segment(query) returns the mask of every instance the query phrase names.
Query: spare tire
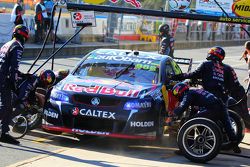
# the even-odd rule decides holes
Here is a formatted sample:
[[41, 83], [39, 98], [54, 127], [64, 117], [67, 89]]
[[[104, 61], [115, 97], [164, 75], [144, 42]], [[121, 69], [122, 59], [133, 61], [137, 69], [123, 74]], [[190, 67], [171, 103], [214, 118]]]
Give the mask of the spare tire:
[[178, 133], [177, 140], [178, 145], [179, 149], [183, 152], [185, 157], [191, 161], [194, 162], [200, 163], [204, 163], [211, 160], [216, 157], [220, 150], [221, 145], [222, 141], [222, 135], [219, 127], [212, 121], [206, 118], [197, 117], [190, 120], [183, 124]]

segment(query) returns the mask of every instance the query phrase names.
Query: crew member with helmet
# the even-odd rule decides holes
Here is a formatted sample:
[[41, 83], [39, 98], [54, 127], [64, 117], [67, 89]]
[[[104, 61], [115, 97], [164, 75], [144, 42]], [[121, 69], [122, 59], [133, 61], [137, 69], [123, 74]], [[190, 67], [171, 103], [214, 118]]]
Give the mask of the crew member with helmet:
[[225, 106], [221, 100], [219, 100], [216, 96], [209, 92], [202, 89], [189, 89], [189, 87], [186, 83], [181, 82], [177, 84], [172, 88], [172, 92], [175, 97], [179, 100], [180, 104], [174, 111], [174, 115], [181, 116], [186, 109], [190, 106], [196, 106], [204, 108], [205, 110], [196, 114], [195, 117], [204, 117], [212, 120], [216, 122], [216, 121], [220, 120], [222, 122], [229, 139], [232, 143], [232, 144], [236, 144], [237, 142], [237, 137], [233, 129], [227, 110]]
[[217, 97], [223, 100], [226, 105], [228, 99], [228, 95], [230, 95], [238, 101], [241, 100], [241, 103], [237, 106], [240, 106], [240, 110], [236, 112], [242, 117], [247, 128], [250, 128], [250, 116], [248, 113], [247, 100], [244, 87], [239, 83], [237, 76], [233, 68], [226, 64], [222, 63], [225, 57], [225, 53], [224, 48], [217, 46], [211, 48], [208, 52], [207, 57], [207, 61], [202, 62], [197, 68], [194, 72], [188, 73], [179, 74], [172, 77], [173, 80], [194, 79], [201, 79], [202, 85], [204, 89], [212, 93]]
[[17, 85], [18, 75], [20, 72], [18, 71], [20, 62], [23, 54], [25, 41], [26, 42], [28, 40], [29, 36], [29, 31], [27, 27], [23, 25], [18, 25], [14, 28], [12, 36], [12, 40], [6, 43], [1, 47], [0, 52], [0, 88], [0, 101], [1, 99], [0, 111], [1, 129], [0, 128], [1, 133], [0, 142], [4, 142], [12, 144], [19, 144], [19, 142], [8, 134], [9, 128], [8, 126], [11, 120], [12, 110], [13, 110], [12, 101], [12, 91], [16, 91]]
[[53, 71], [51, 70], [42, 70], [39, 75], [25, 74], [23, 75], [24, 77], [21, 76], [21, 78], [19, 82], [20, 86], [15, 93], [16, 93], [15, 105], [16, 109], [13, 114], [13, 116], [15, 116], [21, 113], [22, 110], [29, 109], [31, 104], [29, 103], [31, 102], [29, 98], [29, 97], [35, 97], [35, 91], [37, 87], [38, 87], [42, 88], [46, 90], [54, 84], [56, 80], [56, 77]]
[[174, 54], [174, 43], [175, 39], [171, 36], [169, 32], [170, 30], [170, 28], [168, 24], [161, 24], [159, 27], [159, 34], [160, 32], [159, 36], [161, 41], [160, 42], [160, 49], [159, 53], [165, 55], [167, 55], [173, 58], [174, 57], [173, 52]]

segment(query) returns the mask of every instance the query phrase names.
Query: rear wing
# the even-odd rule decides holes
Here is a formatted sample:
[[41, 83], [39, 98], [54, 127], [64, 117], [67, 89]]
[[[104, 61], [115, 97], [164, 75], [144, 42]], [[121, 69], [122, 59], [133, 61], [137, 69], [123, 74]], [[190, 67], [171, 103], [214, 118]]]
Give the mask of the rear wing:
[[177, 64], [181, 64], [188, 65], [188, 71], [186, 72], [190, 72], [192, 68], [192, 64], [193, 60], [192, 58], [185, 58], [175, 57], [173, 58], [174, 60]]

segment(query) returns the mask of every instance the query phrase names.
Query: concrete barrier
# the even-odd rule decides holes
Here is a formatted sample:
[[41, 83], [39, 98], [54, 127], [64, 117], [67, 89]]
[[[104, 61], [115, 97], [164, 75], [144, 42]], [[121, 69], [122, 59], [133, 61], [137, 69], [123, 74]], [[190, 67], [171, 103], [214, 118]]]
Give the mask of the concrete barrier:
[[[104, 48], [113, 48], [126, 49], [133, 50], [152, 51], [156, 51], [158, 48], [158, 42], [152, 43], [153, 42], [133, 41], [119, 41], [118, 45], [113, 43], [93, 42], [88, 42], [80, 44], [82, 45], [74, 44], [70, 44], [68, 45], [60, 51], [57, 55], [63, 56], [82, 55], [83, 55], [95, 49]], [[187, 49], [204, 48], [211, 47], [216, 45], [223, 46], [237, 46], [235, 45], [243, 46], [246, 40], [239, 40], [235, 41], [202, 41], [204, 42], [198, 41], [176, 41], [175, 45], [175, 49]], [[28, 44], [25, 47], [24, 57], [25, 56], [30, 57], [34, 57], [38, 55], [38, 54], [41, 49], [42, 45]], [[51, 55], [52, 50], [52, 46], [51, 44], [47, 46], [46, 47], [42, 55], [42, 56], [46, 56]], [[62, 45], [56, 45], [56, 49], [57, 49]]]

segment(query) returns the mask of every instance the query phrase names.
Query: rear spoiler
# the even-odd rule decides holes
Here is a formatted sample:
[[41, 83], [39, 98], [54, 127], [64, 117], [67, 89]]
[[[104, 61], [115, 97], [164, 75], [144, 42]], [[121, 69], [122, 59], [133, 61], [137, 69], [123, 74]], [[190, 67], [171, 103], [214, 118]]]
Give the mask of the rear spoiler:
[[188, 70], [188, 72], [190, 72], [192, 68], [192, 64], [193, 60], [192, 58], [183, 58], [175, 57], [173, 58], [177, 64], [180, 64], [189, 65]]

